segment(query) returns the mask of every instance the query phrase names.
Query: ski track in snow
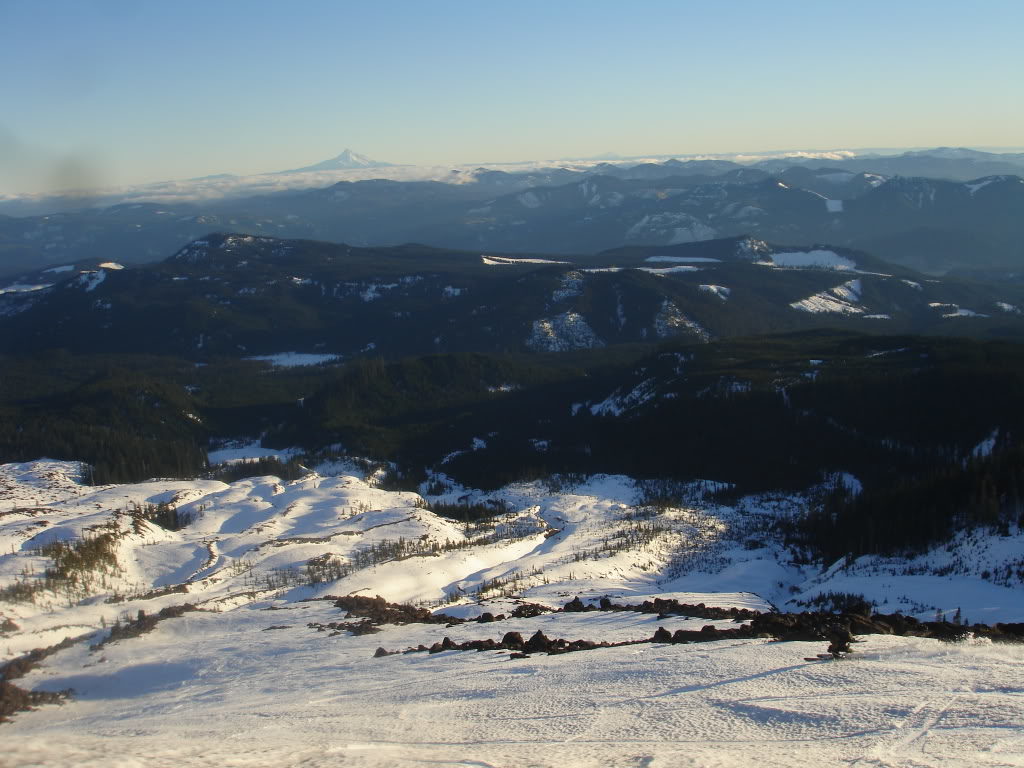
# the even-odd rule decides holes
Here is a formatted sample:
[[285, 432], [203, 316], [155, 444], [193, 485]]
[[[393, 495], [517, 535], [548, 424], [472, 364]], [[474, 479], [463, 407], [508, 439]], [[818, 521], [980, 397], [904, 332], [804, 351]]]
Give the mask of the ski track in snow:
[[[9, 585], [29, 562], [39, 571], [48, 561], [31, 552], [38, 540], [81, 536], [89, 526], [113, 520], [126, 532], [117, 547], [120, 570], [83, 602], [41, 597], [37, 604], [0, 602], [0, 612], [20, 627], [2, 636], [0, 661], [90, 630], [91, 638], [50, 657], [17, 684], [33, 690], [75, 690], [67, 704], [17, 714], [6, 726], [3, 766], [122, 766], [595, 766], [1021, 766], [1024, 758], [1024, 648], [977, 641], [949, 644], [918, 638], [869, 635], [848, 662], [806, 662], [823, 644], [733, 639], [689, 645], [642, 644], [511, 661], [508, 652], [449, 651], [372, 657], [377, 646], [398, 651], [450, 637], [456, 642], [543, 631], [548, 637], [617, 641], [649, 639], [655, 631], [736, 626], [731, 622], [624, 612], [553, 613], [492, 623], [389, 625], [369, 636], [318, 631], [315, 625], [345, 620], [332, 601], [303, 599], [333, 594], [381, 595], [395, 601], [457, 600], [436, 608], [464, 618], [509, 612], [518, 602], [492, 589], [483, 603], [470, 598], [479, 586], [517, 579], [514, 593], [529, 601], [557, 607], [578, 594], [587, 603], [606, 595], [626, 604], [659, 597], [764, 610], [791, 597], [788, 585], [800, 585], [800, 597], [842, 588], [899, 600], [901, 582], [918, 589], [919, 612], [987, 605], [995, 612], [975, 620], [1022, 620], [1018, 591], [973, 577], [900, 576], [895, 565], [866, 557], [816, 573], [787, 564], [780, 549], [744, 547], [745, 525], [800, 508], [800, 497], [749, 496], [733, 507], [694, 506], [645, 517], [629, 478], [598, 475], [563, 491], [527, 482], [489, 494], [453, 487], [440, 500], [500, 498], [513, 510], [499, 523], [513, 538], [378, 563], [331, 583], [267, 587], [260, 578], [327, 554], [343, 559], [369, 544], [396, 540], [461, 541], [466, 530], [422, 508], [418, 494], [382, 491], [350, 471], [284, 483], [272, 476], [232, 482], [159, 480], [123, 486], [81, 486], [82, 468], [70, 462], [39, 461], [0, 467], [0, 582]], [[89, 650], [105, 634], [101, 622], [186, 601], [207, 609], [161, 622], [152, 633]], [[178, 533], [150, 525], [137, 535], [120, 509], [162, 500], [196, 517]], [[972, 567], [1019, 554], [1020, 539], [975, 534], [953, 543], [958, 556]], [[665, 530], [633, 548], [604, 553], [600, 548], [636, 526], [656, 518]], [[944, 567], [956, 557], [945, 548], [910, 565]], [[139, 591], [184, 583], [189, 592], [141, 599]], [[114, 591], [127, 596], [125, 602], [103, 602]]]

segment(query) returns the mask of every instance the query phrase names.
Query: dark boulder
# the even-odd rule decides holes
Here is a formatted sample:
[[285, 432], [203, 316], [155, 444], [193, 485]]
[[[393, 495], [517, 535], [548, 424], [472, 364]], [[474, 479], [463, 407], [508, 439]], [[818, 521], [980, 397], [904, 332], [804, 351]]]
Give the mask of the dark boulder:
[[566, 612], [582, 612], [587, 610], [587, 606], [582, 601], [578, 595], [574, 599], [565, 604], [563, 610]]
[[525, 603], [517, 606], [511, 613], [512, 617], [517, 618], [532, 618], [552, 611], [548, 607], [533, 603]]
[[525, 643], [524, 650], [529, 653], [540, 652], [547, 652], [552, 642], [543, 633], [540, 629]]
[[663, 627], [659, 626], [654, 634], [652, 638], [652, 642], [659, 643], [671, 643], [673, 640], [673, 634]]
[[501, 646], [505, 648], [518, 650], [523, 648], [524, 644], [524, 639], [520, 633], [512, 631], [505, 634], [502, 639]]

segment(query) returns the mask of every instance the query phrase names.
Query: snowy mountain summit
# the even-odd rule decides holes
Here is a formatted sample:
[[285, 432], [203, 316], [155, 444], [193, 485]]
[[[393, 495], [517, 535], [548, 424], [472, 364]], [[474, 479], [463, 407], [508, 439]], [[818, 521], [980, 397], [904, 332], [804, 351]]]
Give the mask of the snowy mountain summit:
[[377, 161], [346, 148], [342, 153], [333, 158], [308, 166], [281, 172], [282, 173], [293, 173], [321, 171], [347, 170], [391, 166], [391, 163]]

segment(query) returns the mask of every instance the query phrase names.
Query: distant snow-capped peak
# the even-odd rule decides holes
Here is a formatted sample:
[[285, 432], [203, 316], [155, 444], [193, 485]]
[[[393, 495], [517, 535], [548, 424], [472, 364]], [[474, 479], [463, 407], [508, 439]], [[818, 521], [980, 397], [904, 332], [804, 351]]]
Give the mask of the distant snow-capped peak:
[[358, 154], [347, 147], [343, 152], [334, 158], [324, 162], [335, 167], [344, 168], [372, 167], [379, 164], [365, 155]]
[[347, 170], [389, 166], [391, 163], [379, 162], [346, 148], [343, 152], [335, 157], [316, 164], [283, 172], [288, 173], [314, 171]]

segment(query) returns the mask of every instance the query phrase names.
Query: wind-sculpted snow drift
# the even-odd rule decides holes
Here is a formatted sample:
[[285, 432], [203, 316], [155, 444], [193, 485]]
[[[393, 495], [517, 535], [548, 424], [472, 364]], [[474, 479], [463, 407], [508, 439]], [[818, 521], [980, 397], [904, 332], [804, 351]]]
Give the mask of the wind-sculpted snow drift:
[[[436, 495], [385, 491], [351, 465], [338, 463], [293, 482], [263, 476], [234, 482], [159, 480], [123, 486], [85, 486], [76, 463], [43, 461], [0, 467], [0, 664], [23, 658], [32, 649], [79, 637], [22, 669], [16, 684], [39, 704], [70, 689], [65, 705], [18, 713], [4, 726], [7, 765], [101, 765], [117, 754], [125, 765], [414, 765], [437, 764], [534, 765], [803, 765], [817, 763], [1010, 765], [1022, 752], [1019, 698], [1024, 690], [1024, 648], [990, 641], [967, 622], [1020, 622], [1019, 589], [967, 572], [952, 580], [938, 552], [908, 563], [914, 575], [900, 575], [882, 561], [796, 566], [772, 535], [772, 520], [799, 513], [807, 501], [801, 495], [745, 497], [726, 507], [705, 493], [717, 484], [697, 484], [679, 505], [645, 503], [642, 485], [618, 476], [517, 484], [485, 495], [435, 477]], [[865, 640], [849, 663], [804, 662], [822, 649], [833, 618], [821, 613], [793, 619], [773, 612], [822, 605], [841, 591], [862, 593], [879, 614], [906, 613], [907, 618], [847, 614], [843, 619]], [[977, 534], [952, 543], [972, 568], [1000, 569], [1019, 552], [1020, 533], [1005, 537]], [[963, 638], [942, 644], [934, 636]]]

